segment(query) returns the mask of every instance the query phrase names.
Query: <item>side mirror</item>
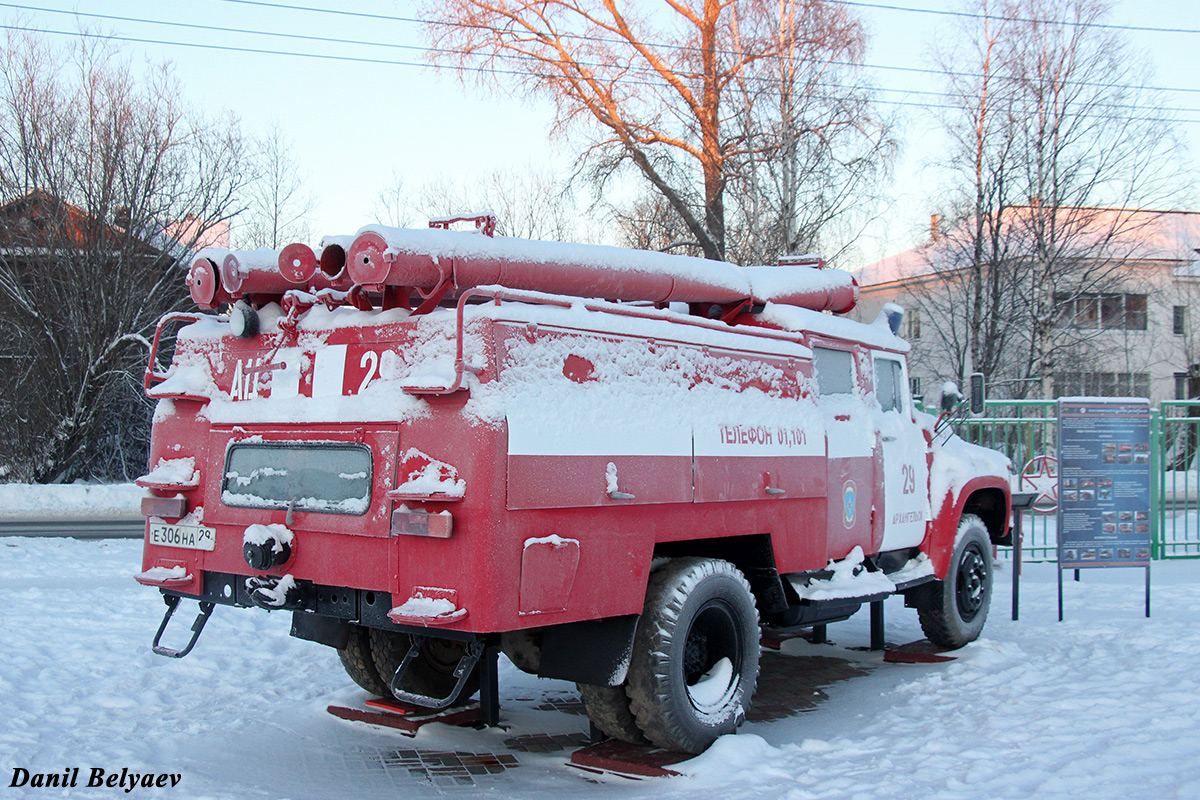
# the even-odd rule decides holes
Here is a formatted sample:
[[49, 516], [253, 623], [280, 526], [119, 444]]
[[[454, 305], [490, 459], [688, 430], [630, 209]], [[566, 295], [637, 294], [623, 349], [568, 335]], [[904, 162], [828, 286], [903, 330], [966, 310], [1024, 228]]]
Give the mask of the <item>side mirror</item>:
[[983, 374], [977, 372], [970, 375], [970, 410], [973, 415], [980, 415], [984, 412], [986, 395], [985, 390], [985, 379]]
[[947, 381], [943, 386], [941, 400], [941, 408], [943, 412], [950, 412], [962, 402], [963, 397], [956, 383], [952, 381]]

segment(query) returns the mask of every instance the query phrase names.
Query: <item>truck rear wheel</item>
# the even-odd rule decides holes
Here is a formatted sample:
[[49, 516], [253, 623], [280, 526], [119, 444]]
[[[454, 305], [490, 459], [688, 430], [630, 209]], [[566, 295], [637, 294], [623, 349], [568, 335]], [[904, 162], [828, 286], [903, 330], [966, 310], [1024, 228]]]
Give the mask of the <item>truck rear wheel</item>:
[[388, 698], [391, 694], [388, 685], [381, 677], [372, 657], [369, 629], [359, 625], [350, 624], [346, 648], [338, 650], [338, 655], [345, 670], [357, 685], [374, 695]]
[[671, 751], [702, 753], [718, 736], [734, 732], [743, 721], [756, 687], [760, 654], [758, 617], [751, 589], [742, 574], [729, 562], [713, 559], [679, 558], [651, 575], [644, 610], [636, 630], [628, 680], [630, 706], [638, 726], [651, 743]]
[[[436, 699], [448, 696], [456, 684], [453, 672], [467, 648], [466, 642], [432, 638], [426, 638], [419, 654], [408, 666], [402, 684], [404, 690]], [[390, 685], [392, 677], [408, 651], [412, 641], [408, 634], [371, 628], [371, 647], [374, 663], [386, 687], [385, 696], [391, 697]], [[458, 701], [464, 701], [475, 693], [479, 686], [479, 673], [477, 664], [463, 687]]]
[[983, 629], [991, 599], [992, 578], [991, 545], [985, 525], [976, 515], [964, 515], [961, 519], [949, 570], [945, 580], [936, 584], [936, 604], [919, 610], [918, 614], [923, 631], [932, 643], [946, 648], [957, 649], [978, 638]]
[[589, 719], [598, 729], [611, 738], [635, 744], [646, 744], [647, 740], [638, 725], [630, 708], [630, 701], [624, 684], [612, 687], [591, 684], [577, 683], [585, 710]]

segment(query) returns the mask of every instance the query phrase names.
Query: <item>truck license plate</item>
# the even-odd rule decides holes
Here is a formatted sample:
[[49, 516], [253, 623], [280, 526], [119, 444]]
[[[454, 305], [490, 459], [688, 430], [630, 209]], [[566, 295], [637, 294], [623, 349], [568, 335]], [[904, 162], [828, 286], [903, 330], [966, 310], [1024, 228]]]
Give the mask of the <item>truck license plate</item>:
[[157, 523], [151, 525], [149, 529], [149, 543], [155, 545], [198, 550], [213, 551], [215, 543], [215, 529], [203, 526]]

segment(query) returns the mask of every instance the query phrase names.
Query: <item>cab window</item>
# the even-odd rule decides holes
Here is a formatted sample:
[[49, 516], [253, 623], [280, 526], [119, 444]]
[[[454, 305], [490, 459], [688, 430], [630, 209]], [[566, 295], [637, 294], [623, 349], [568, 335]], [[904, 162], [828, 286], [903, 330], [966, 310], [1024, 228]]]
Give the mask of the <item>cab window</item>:
[[875, 367], [875, 394], [883, 411], [897, 410], [903, 412], [906, 408], [904, 389], [905, 389], [902, 366], [899, 361], [883, 358], [876, 358], [874, 363]]
[[819, 395], [850, 394], [855, 391], [854, 366], [852, 352], [827, 348], [814, 347], [814, 365]]

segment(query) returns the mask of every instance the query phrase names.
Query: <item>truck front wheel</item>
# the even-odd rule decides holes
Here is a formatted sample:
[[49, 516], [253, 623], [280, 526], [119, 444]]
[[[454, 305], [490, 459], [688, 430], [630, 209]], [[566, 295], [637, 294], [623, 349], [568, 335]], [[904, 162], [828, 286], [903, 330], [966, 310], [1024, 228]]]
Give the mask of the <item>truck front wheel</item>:
[[991, 546], [985, 524], [976, 515], [964, 515], [960, 522], [949, 571], [944, 581], [934, 584], [936, 602], [918, 612], [922, 629], [931, 642], [944, 648], [957, 649], [978, 638], [983, 629], [991, 599], [992, 577]]
[[652, 744], [672, 751], [701, 753], [720, 735], [734, 732], [743, 721], [756, 687], [760, 654], [758, 616], [751, 590], [743, 575], [730, 563], [716, 559], [678, 558], [650, 576], [644, 610], [636, 630], [627, 683], [630, 706], [638, 726]]

